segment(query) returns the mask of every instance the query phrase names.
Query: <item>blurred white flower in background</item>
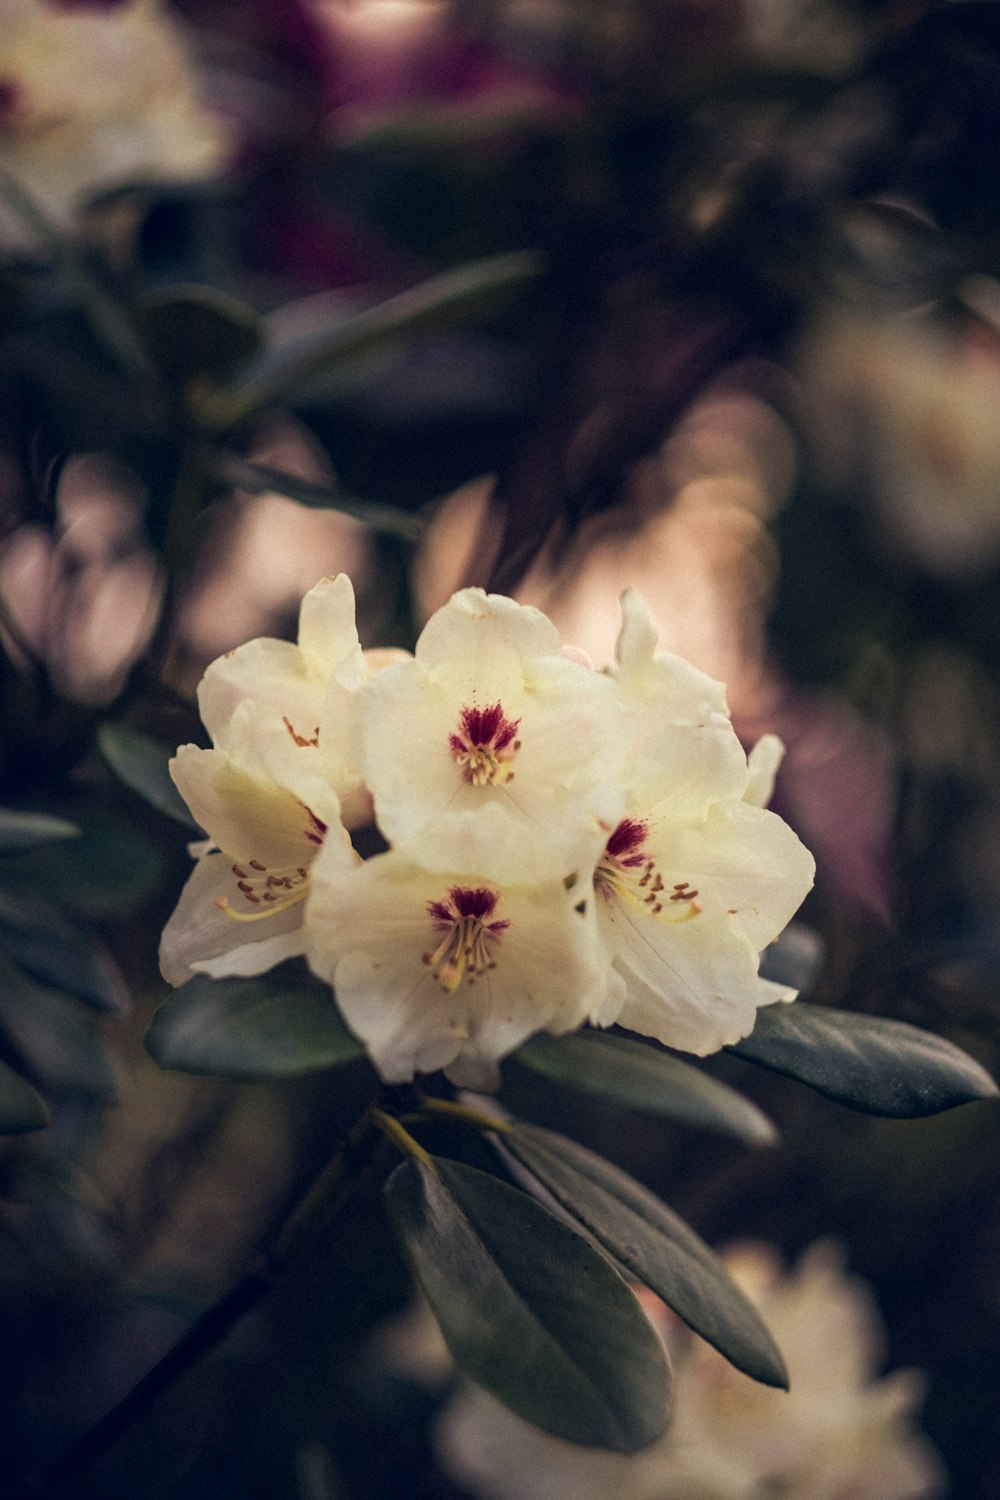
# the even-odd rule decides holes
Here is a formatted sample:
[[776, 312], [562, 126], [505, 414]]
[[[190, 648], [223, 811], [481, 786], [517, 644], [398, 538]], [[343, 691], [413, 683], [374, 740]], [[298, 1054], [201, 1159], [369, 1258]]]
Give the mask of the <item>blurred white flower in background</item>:
[[979, 577], [996, 566], [1000, 544], [1000, 285], [985, 278], [973, 278], [969, 290], [972, 300], [993, 318], [993, 325], [968, 319], [961, 331], [950, 331], [922, 319], [840, 315], [819, 321], [804, 344], [799, 361], [802, 403], [827, 483], [839, 489], [871, 498], [884, 548], [956, 583]]
[[[223, 168], [227, 153], [227, 132], [201, 101], [193, 54], [181, 26], [158, 0], [127, 0], [108, 8], [63, 7], [45, 0], [4, 0], [0, 23], [0, 167], [26, 191], [56, 227], [70, 231], [91, 198], [134, 183], [199, 181]], [[38, 253], [39, 238], [21, 214], [0, 193], [0, 250]]]
[[[675, 1358], [674, 1415], [664, 1437], [642, 1452], [626, 1457], [576, 1447], [529, 1426], [472, 1385], [463, 1385], [438, 1422], [435, 1445], [445, 1469], [479, 1500], [691, 1500], [929, 1500], [943, 1493], [944, 1477], [938, 1457], [914, 1421], [923, 1386], [918, 1371], [895, 1371], [879, 1378], [882, 1336], [878, 1313], [866, 1285], [844, 1274], [841, 1256], [826, 1243], [808, 1249], [793, 1270], [784, 1272], [777, 1255], [764, 1245], [737, 1246], [725, 1255], [727, 1268], [760, 1309], [786, 1358], [791, 1390], [783, 1392], [755, 1383], [688, 1331], [653, 1296], [642, 1294], [644, 1308]], [[385, 1356], [424, 1381], [439, 1383], [446, 1364], [437, 1351], [438, 1336], [428, 1317], [381, 1341]]]

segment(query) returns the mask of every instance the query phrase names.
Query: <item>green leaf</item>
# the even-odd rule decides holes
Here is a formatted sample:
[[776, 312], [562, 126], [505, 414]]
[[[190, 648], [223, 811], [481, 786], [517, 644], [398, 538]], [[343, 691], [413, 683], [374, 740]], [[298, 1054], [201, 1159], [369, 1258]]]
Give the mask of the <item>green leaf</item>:
[[0, 882], [26, 899], [36, 899], [90, 920], [118, 917], [146, 902], [164, 881], [168, 861], [161, 847], [131, 820], [111, 807], [98, 804], [92, 795], [65, 798], [64, 809], [79, 828], [81, 836], [6, 856], [0, 866]]
[[524, 1193], [473, 1167], [435, 1158], [432, 1167], [410, 1159], [395, 1170], [385, 1187], [387, 1206], [415, 1276], [440, 1325], [445, 1341], [460, 1368], [510, 1409], [549, 1432], [578, 1444], [631, 1453], [649, 1444], [663, 1432], [668, 1412], [669, 1372], [662, 1346], [629, 1289], [607, 1261], [577, 1234]]
[[727, 1050], [806, 1084], [830, 1098], [866, 1113], [898, 1118], [914, 1118], [930, 1115], [970, 1101], [997, 1095], [997, 1084], [976, 1061], [949, 1041], [907, 1023], [803, 1002], [768, 1006], [759, 1011], [753, 1034]]
[[207, 376], [220, 380], [227, 379], [261, 349], [264, 340], [260, 320], [253, 308], [218, 289], [199, 285], [182, 285], [165, 290], [148, 298], [137, 308], [134, 316], [140, 339], [150, 359], [168, 382], [182, 387], [195, 378]]
[[190, 829], [197, 830], [198, 826], [176, 788], [169, 774], [168, 763], [175, 752], [173, 748], [123, 725], [110, 723], [101, 724], [97, 733], [97, 745], [101, 756], [121, 781], [155, 808]]
[[252, 979], [218, 979], [198, 975], [170, 996], [159, 1009], [146, 1036], [146, 1046], [158, 1063], [165, 1068], [250, 1081], [306, 1074], [350, 1062], [364, 1055], [364, 1047], [344, 1026], [330, 989], [309, 977], [280, 970]]
[[99, 1034], [95, 1029], [92, 1018], [71, 998], [37, 983], [26, 975], [4, 955], [0, 954], [0, 1026], [32, 1075], [45, 1085], [61, 1092], [77, 1092], [111, 1102], [116, 1094], [114, 1078]]
[[29, 1083], [4, 1062], [0, 1061], [0, 1133], [5, 1134], [23, 1133], [43, 1128], [49, 1123], [49, 1111], [43, 1099]]
[[518, 1122], [500, 1136], [498, 1149], [509, 1151], [631, 1274], [651, 1289], [698, 1333], [742, 1371], [765, 1384], [788, 1388], [788, 1375], [781, 1353], [755, 1308], [731, 1279], [721, 1261], [687, 1224], [640, 1183], [589, 1150], [553, 1132]]
[[13, 957], [21, 967], [34, 977], [102, 1010], [121, 1013], [128, 1008], [129, 996], [124, 980], [103, 943], [92, 933], [71, 923], [49, 908], [20, 899], [0, 888], [0, 947]]
[[79, 836], [79, 829], [67, 820], [40, 813], [24, 812], [0, 807], [0, 854], [27, 849], [50, 842]]
[[515, 1060], [557, 1083], [567, 1085], [599, 1099], [656, 1116], [726, 1133], [748, 1145], [770, 1145], [778, 1138], [774, 1126], [752, 1101], [695, 1067], [654, 1046], [613, 1032], [583, 1031], [562, 1038], [538, 1034], [516, 1052]]
[[491, 257], [447, 272], [361, 312], [317, 326], [306, 335], [261, 355], [244, 371], [240, 381], [226, 388], [204, 393], [198, 404], [198, 415], [205, 424], [220, 431], [242, 421], [260, 409], [288, 398], [315, 375], [384, 346], [388, 342], [450, 324], [460, 314], [468, 316], [494, 301], [498, 294], [520, 286], [540, 273], [541, 263], [536, 254], [524, 252]]

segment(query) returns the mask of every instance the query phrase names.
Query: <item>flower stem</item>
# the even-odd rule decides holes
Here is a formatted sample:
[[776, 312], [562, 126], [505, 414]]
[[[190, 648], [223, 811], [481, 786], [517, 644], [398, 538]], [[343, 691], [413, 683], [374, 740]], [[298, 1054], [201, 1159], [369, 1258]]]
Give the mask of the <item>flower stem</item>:
[[371, 1128], [381, 1112], [371, 1108], [361, 1116], [291, 1213], [271, 1252], [227, 1293], [208, 1308], [138, 1383], [39, 1478], [31, 1479], [14, 1500], [42, 1500], [89, 1471], [164, 1393], [227, 1337], [236, 1324], [271, 1292], [292, 1257], [299, 1258], [312, 1244], [357, 1185], [373, 1158], [372, 1144], [377, 1138]]

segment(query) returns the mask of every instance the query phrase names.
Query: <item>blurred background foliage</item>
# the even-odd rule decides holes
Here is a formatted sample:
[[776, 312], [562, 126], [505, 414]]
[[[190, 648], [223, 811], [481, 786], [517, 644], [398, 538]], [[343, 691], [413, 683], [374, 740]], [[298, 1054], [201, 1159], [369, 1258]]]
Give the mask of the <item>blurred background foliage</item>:
[[[195, 171], [146, 159], [48, 194], [31, 177], [52, 113], [30, 113], [38, 78], [56, 78], [82, 164], [93, 102], [77, 101], [56, 57], [17, 30], [95, 11], [109, 24], [135, 1], [5, 3], [0, 42], [0, 223], [0, 796], [0, 1099], [9, 1136], [0, 1147], [0, 1435], [15, 1479], [42, 1469], [127, 1391], [200, 1311], [244, 1272], [367, 1099], [365, 1065], [265, 1084], [194, 1079], [158, 1069], [142, 1040], [165, 990], [154, 966], [158, 934], [186, 874], [188, 830], [113, 776], [115, 735], [141, 733], [166, 746], [201, 737], [192, 693], [208, 660], [252, 635], [290, 633], [301, 594], [327, 572], [353, 576], [364, 644], [411, 644], [422, 619], [462, 583], [486, 584], [540, 605], [602, 665], [610, 656], [622, 587], [641, 588], [669, 646], [728, 683], [735, 721], [748, 743], [774, 729], [789, 747], [775, 804], [817, 854], [819, 875], [799, 939], [821, 959], [810, 998], [914, 1022], [953, 1039], [996, 1072], [1000, 1004], [1000, 8], [989, 0], [610, 0], [180, 0], [162, 11], [183, 35], [213, 144]], [[989, 1101], [921, 1122], [874, 1121], [724, 1055], [706, 1069], [750, 1093], [781, 1129], [767, 1151], [605, 1107], [513, 1068], [504, 1085], [512, 1106], [601, 1150], [665, 1196], [713, 1243], [758, 1235], [794, 1253], [832, 1234], [881, 1299], [892, 1361], [928, 1371], [925, 1423], [963, 1500], [1000, 1493], [1000, 1122]], [[457, 1497], [426, 1446], [431, 1398], [384, 1374], [365, 1339], [409, 1294], [387, 1227], [361, 1191], [322, 1247], [324, 1275], [301, 1266], [67, 1494], [88, 1496]]]

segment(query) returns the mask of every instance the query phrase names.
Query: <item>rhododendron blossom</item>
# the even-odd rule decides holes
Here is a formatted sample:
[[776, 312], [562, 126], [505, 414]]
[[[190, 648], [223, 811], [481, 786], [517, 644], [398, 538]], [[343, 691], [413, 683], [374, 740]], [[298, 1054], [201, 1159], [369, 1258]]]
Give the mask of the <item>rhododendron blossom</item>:
[[[162, 971], [175, 984], [200, 971], [218, 975], [259, 973], [285, 958], [304, 954], [315, 974], [333, 985], [342, 1014], [387, 1082], [442, 1068], [463, 1086], [495, 1086], [498, 1062], [535, 1032], [619, 1023], [681, 1049], [706, 1054], [750, 1032], [758, 1006], [793, 994], [758, 977], [759, 951], [780, 932], [811, 885], [813, 861], [788, 826], [764, 808], [781, 753], [778, 742], [767, 736], [748, 760], [731, 726], [722, 687], [675, 657], [655, 654], [655, 631], [639, 599], [626, 595], [616, 671], [596, 673], [538, 611], [477, 589], [463, 589], [427, 623], [414, 652], [363, 653], [357, 638], [352, 587], [344, 576], [322, 582], [303, 600], [297, 643], [254, 640], [210, 666], [198, 694], [213, 749], [183, 746], [172, 764], [174, 780], [209, 838], [163, 938]], [[371, 820], [389, 848], [362, 862], [346, 830]]]

